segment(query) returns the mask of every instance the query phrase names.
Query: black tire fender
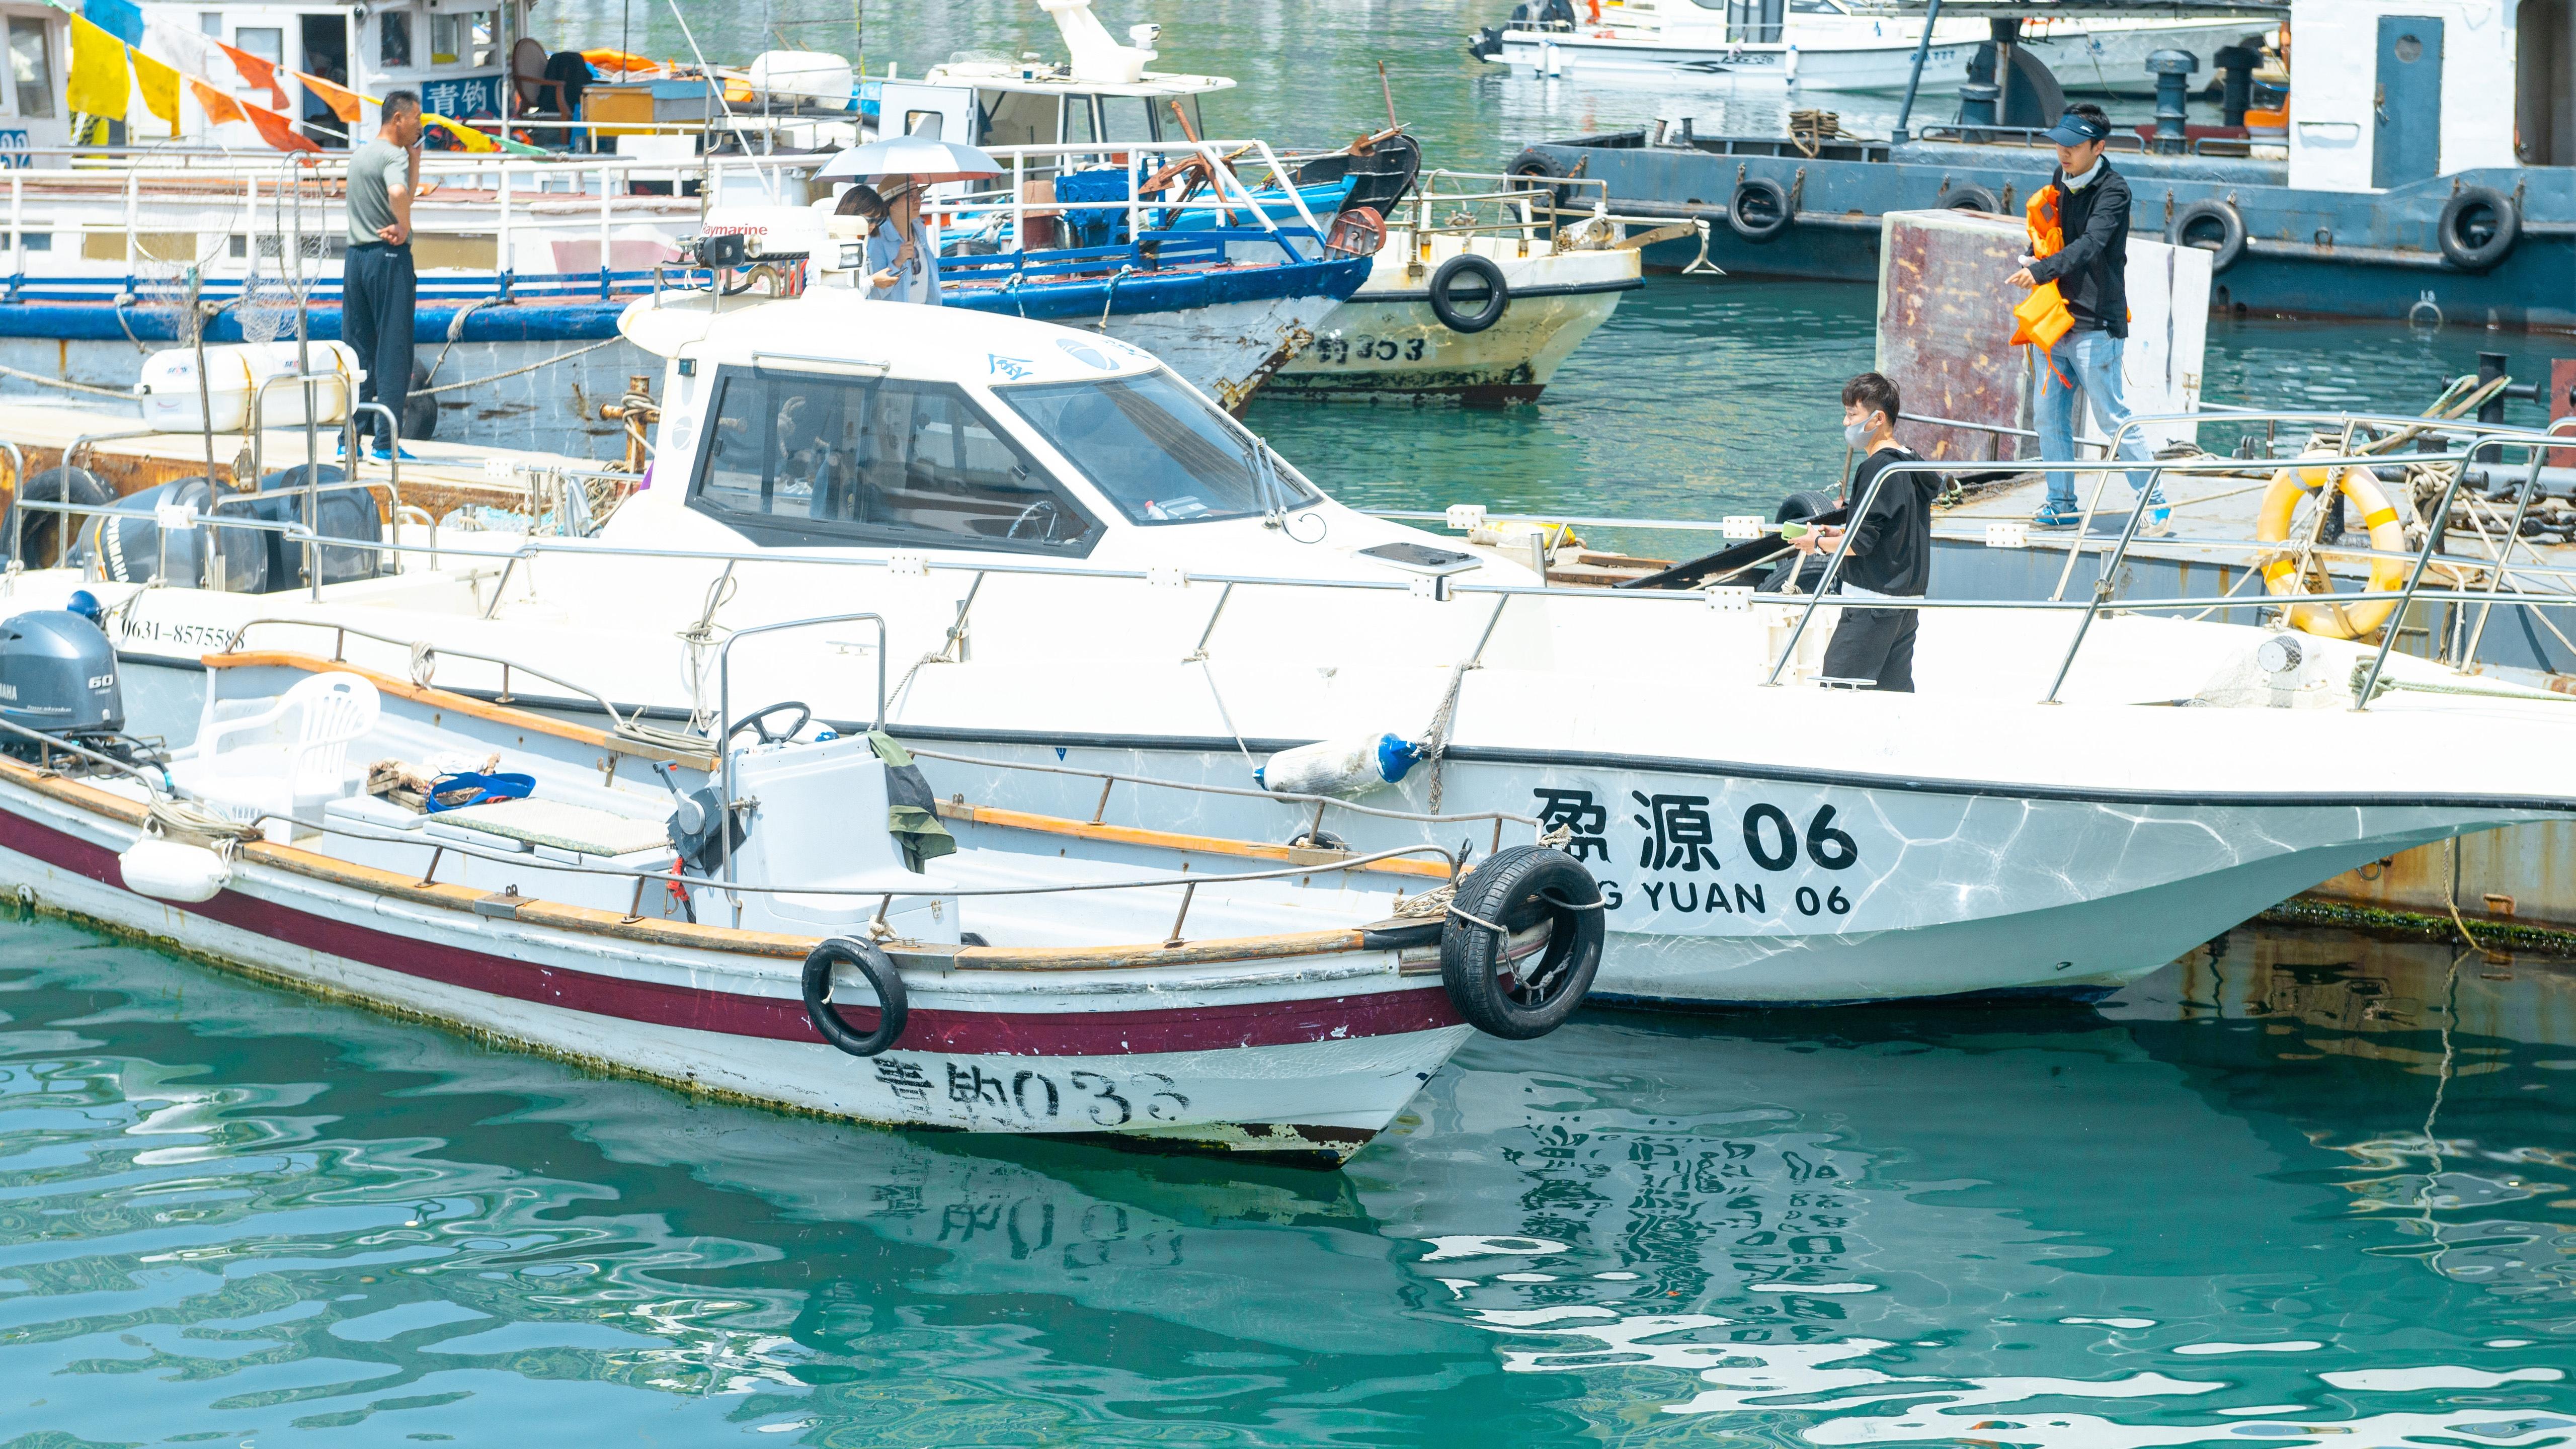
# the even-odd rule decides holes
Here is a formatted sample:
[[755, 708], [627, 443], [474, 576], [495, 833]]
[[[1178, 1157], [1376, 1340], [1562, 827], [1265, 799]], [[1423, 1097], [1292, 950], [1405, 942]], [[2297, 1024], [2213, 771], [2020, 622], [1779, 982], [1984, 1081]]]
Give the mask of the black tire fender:
[[1787, 231], [1793, 220], [1788, 191], [1778, 182], [1767, 177], [1749, 176], [1737, 184], [1727, 206], [1727, 219], [1731, 228], [1745, 241], [1758, 244], [1772, 241]]
[[[50, 567], [54, 550], [43, 547], [41, 540], [50, 536], [63, 539], [62, 550], [67, 553], [73, 542], [90, 524], [95, 515], [67, 515], [44, 509], [30, 509], [12, 524], [20, 495], [13, 493], [7, 510], [0, 513], [0, 532], [15, 528], [21, 563], [30, 568]], [[23, 482], [23, 498], [30, 503], [67, 503], [78, 507], [97, 508], [107, 505], [112, 495], [104, 483], [85, 467], [54, 467], [34, 473]], [[42, 532], [50, 526], [60, 531], [52, 535]]]
[[1799, 490], [1786, 495], [1775, 508], [1773, 522], [1777, 524], [1802, 521], [1822, 515], [1840, 505], [1832, 494], [1816, 490]]
[[[415, 359], [400, 423], [401, 437], [407, 440], [427, 440], [434, 437], [438, 416], [437, 396], [420, 391], [430, 384], [430, 373], [427, 365]], [[371, 414], [361, 427], [371, 427], [375, 420]]]
[[[1569, 167], [1536, 148], [1525, 148], [1506, 166], [1506, 173], [1514, 177], [1552, 179], [1561, 178], [1569, 174]], [[1563, 210], [1573, 205], [1569, 195], [1576, 189], [1568, 186], [1541, 188], [1551, 196], [1549, 205]]]
[[[1597, 883], [1581, 864], [1560, 851], [1528, 844], [1501, 850], [1459, 881], [1440, 934], [1443, 986], [1460, 1015], [1482, 1032], [1509, 1040], [1531, 1040], [1555, 1030], [1580, 1006], [1598, 971], [1606, 934], [1606, 908]], [[1551, 929], [1535, 965], [1509, 960], [1507, 936], [1545, 922]]]
[[[2518, 241], [2522, 222], [2520, 208], [2510, 195], [2491, 187], [2469, 185], [2452, 196], [2445, 205], [2436, 224], [2439, 243], [2444, 256], [2454, 267], [2467, 271], [2486, 271], [2500, 264], [2512, 253]], [[2482, 209], [2494, 217], [2494, 228], [2482, 242], [2473, 242], [2467, 234], [2473, 218]]]
[[2240, 261], [2246, 250], [2248, 233], [2242, 214], [2233, 203], [2223, 198], [2205, 198], [2188, 203], [2176, 214], [2167, 231], [2167, 243], [2179, 247], [2204, 245], [2191, 239], [2192, 232], [2213, 220], [2220, 230], [2215, 247], [2202, 247], [2212, 252], [2213, 273], [2223, 273]]
[[1949, 210], [1990, 214], [2002, 214], [2001, 203], [1995, 193], [1981, 185], [1969, 184], [1951, 190], [1942, 200], [1942, 207]]
[[[1486, 330], [1501, 320], [1510, 304], [1510, 293], [1502, 269], [1485, 256], [1466, 251], [1445, 261], [1434, 273], [1428, 287], [1428, 303], [1440, 322], [1454, 332], [1471, 335]], [[1474, 313], [1461, 312], [1452, 298], [1451, 290], [1462, 274], [1470, 274], [1484, 281], [1490, 291], [1483, 307]]]
[[[801, 994], [809, 1017], [828, 1044], [854, 1056], [873, 1057], [891, 1048], [901, 1037], [908, 1021], [908, 1004], [902, 978], [888, 956], [876, 946], [844, 937], [826, 938], [804, 959]], [[866, 977], [879, 998], [879, 1020], [874, 1031], [863, 1035], [852, 1028], [830, 1001], [833, 967], [842, 961], [853, 965]]]

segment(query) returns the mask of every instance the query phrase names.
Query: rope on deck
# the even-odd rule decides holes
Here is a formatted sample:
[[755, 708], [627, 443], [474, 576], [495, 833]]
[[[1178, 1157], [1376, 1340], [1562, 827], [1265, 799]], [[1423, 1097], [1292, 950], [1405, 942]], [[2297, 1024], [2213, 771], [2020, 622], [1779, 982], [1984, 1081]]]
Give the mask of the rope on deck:
[[136, 396], [130, 388], [112, 388], [74, 382], [0, 364], [0, 374], [25, 380], [39, 385], [133, 402]]
[[545, 367], [615, 345], [625, 340], [621, 337], [613, 337], [584, 347], [555, 354], [537, 362], [486, 377], [438, 385], [411, 391], [408, 396], [426, 396], [483, 385], [536, 371]]

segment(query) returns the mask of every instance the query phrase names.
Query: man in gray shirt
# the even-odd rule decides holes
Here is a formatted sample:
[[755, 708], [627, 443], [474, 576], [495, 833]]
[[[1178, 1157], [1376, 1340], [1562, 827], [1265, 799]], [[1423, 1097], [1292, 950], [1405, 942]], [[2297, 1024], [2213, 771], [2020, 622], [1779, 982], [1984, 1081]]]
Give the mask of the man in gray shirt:
[[[379, 445], [378, 458], [399, 447], [399, 421], [404, 415], [413, 364], [416, 275], [410, 250], [412, 205], [418, 189], [423, 123], [419, 97], [409, 90], [391, 90], [383, 97], [377, 136], [350, 156], [346, 194], [349, 235], [342, 294], [342, 336], [368, 374], [360, 398], [386, 406], [398, 421]], [[371, 414], [361, 422], [361, 433], [374, 434], [380, 422]]]

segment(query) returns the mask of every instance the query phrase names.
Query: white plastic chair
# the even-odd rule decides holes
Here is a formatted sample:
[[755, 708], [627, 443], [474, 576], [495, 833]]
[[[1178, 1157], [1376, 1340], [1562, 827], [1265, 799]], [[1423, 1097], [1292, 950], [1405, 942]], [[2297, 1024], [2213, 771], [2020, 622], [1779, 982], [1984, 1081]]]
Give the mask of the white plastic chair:
[[375, 728], [382, 710], [378, 690], [361, 675], [331, 671], [301, 680], [266, 710], [244, 716], [204, 721], [191, 758], [173, 766], [178, 782], [230, 817], [247, 823], [265, 816], [300, 816], [318, 820], [321, 804], [345, 795], [348, 748]]

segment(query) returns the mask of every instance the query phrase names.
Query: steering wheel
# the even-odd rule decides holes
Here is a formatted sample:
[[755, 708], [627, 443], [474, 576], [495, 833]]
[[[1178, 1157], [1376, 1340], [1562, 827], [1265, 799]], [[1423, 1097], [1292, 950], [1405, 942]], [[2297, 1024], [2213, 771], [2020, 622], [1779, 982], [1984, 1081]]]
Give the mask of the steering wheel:
[[1031, 523], [1043, 520], [1045, 526], [1042, 532], [1036, 535], [1040, 541], [1052, 541], [1059, 515], [1057, 506], [1052, 499], [1041, 499], [1028, 505], [1017, 515], [1006, 534], [1007, 539], [1019, 539], [1022, 535], [1022, 529]]
[[[747, 730], [755, 732], [759, 744], [773, 744], [791, 741], [813, 717], [810, 707], [803, 702], [789, 701], [774, 704], [751, 714], [738, 721], [727, 734], [726, 743]], [[766, 722], [768, 717], [791, 709], [797, 712], [795, 721], [784, 730], [773, 732]]]

